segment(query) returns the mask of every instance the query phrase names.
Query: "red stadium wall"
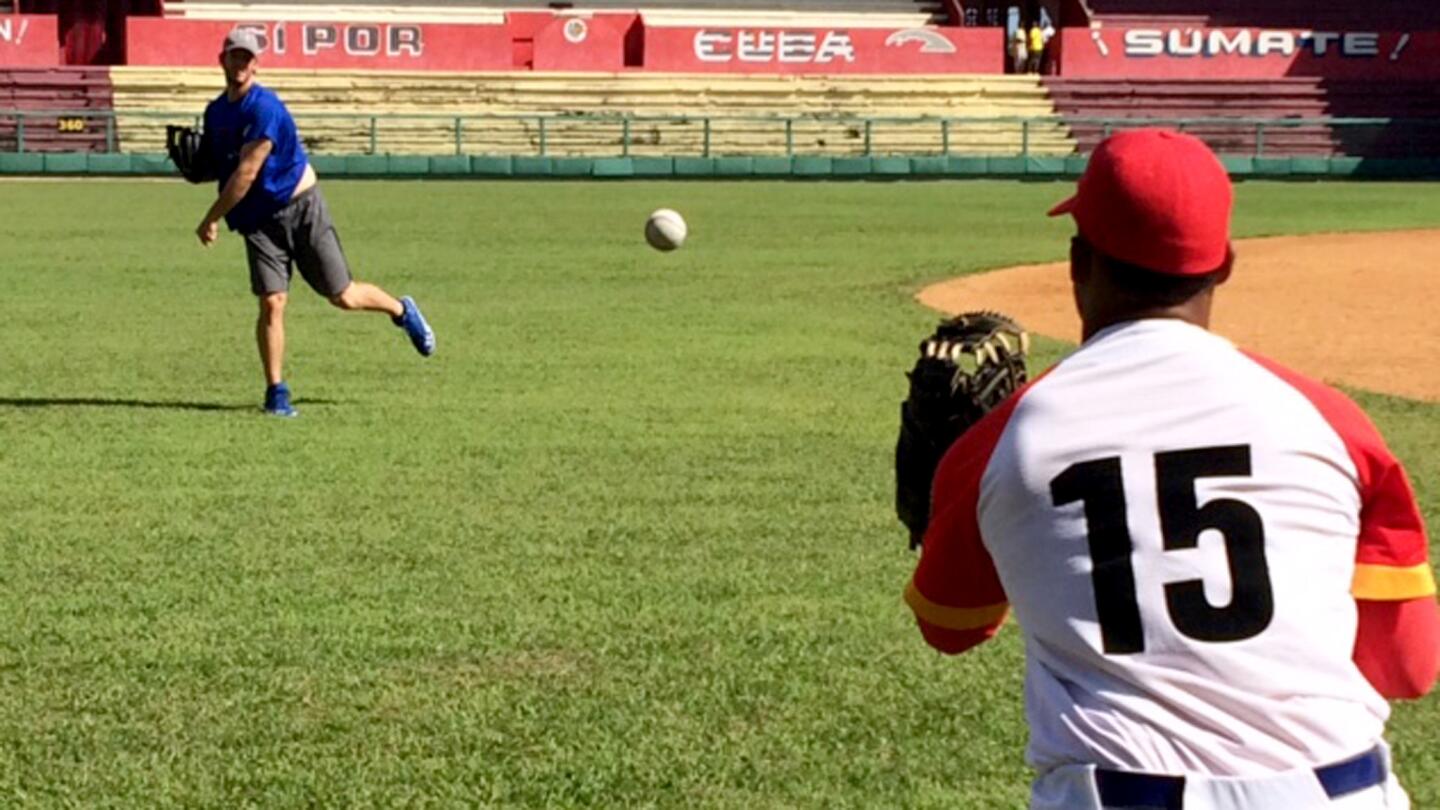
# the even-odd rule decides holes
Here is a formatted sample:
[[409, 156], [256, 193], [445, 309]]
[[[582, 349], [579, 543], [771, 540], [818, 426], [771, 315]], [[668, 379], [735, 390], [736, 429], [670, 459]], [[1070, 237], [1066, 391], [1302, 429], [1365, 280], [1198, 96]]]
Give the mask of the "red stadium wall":
[[[823, 28], [646, 27], [637, 13], [563, 15], [546, 12], [514, 12], [500, 25], [401, 23], [279, 22], [253, 23], [265, 44], [264, 62], [270, 67], [417, 70], [495, 71], [517, 69], [614, 72], [630, 69], [707, 73], [822, 74], [918, 74], [1003, 73], [1003, 33], [1000, 29], [926, 28], [909, 29]], [[127, 24], [128, 64], [151, 66], [212, 66], [231, 22], [132, 17]]]
[[[126, 18], [136, 15], [161, 15], [161, 0], [13, 0], [12, 6], [25, 15], [48, 18], [48, 25], [58, 27], [58, 36], [50, 36], [51, 41], [58, 41], [60, 60], [44, 64], [89, 65], [123, 64], [125, 60], [124, 37]], [[0, 52], [0, 64], [21, 64], [7, 59]], [[9, 15], [0, 15], [1, 21]]]
[[1174, 79], [1273, 79], [1293, 77], [1395, 81], [1440, 79], [1440, 32], [1307, 31], [1262, 29], [1107, 25], [1096, 29], [1068, 28], [1061, 32], [1061, 74], [1069, 78]]
[[631, 27], [640, 24], [637, 14], [616, 14], [612, 15], [596, 15], [590, 18], [572, 17], [553, 17], [534, 34], [532, 68], [539, 71], [588, 71], [619, 72], [627, 66], [626, 39]]
[[51, 15], [10, 14], [0, 16], [0, 65], [11, 67], [51, 67], [63, 64], [59, 38], [57, 17]]
[[[583, 15], [537, 11], [507, 13], [503, 24], [483, 25], [392, 22], [254, 22], [266, 45], [265, 62], [271, 67], [405, 70], [500, 71], [516, 70], [618, 72], [629, 70], [748, 74], [998, 74], [1005, 71], [1003, 28], [928, 27], [907, 29], [744, 27], [646, 27], [643, 16], [632, 12]], [[1120, 24], [1064, 28], [1051, 48], [1061, 75], [1073, 78], [1167, 79], [1264, 79], [1294, 77], [1384, 81], [1440, 79], [1440, 31], [1378, 32]], [[148, 66], [214, 66], [219, 43], [234, 22], [130, 16], [120, 45], [105, 42], [105, 53], [125, 52], [125, 64]], [[0, 65], [43, 66], [91, 61], [77, 40], [59, 48], [55, 15], [0, 15]]]
[[[504, 26], [404, 23], [273, 22], [253, 24], [262, 37], [263, 60], [268, 67], [470, 71], [507, 70], [512, 67], [511, 40]], [[133, 17], [127, 23], [128, 64], [147, 66], [217, 66], [220, 45], [234, 22]]]
[[793, 29], [649, 27], [645, 29], [645, 68], [671, 72], [816, 74], [999, 73], [1004, 71], [1003, 32], [998, 29], [970, 28], [878, 29]]

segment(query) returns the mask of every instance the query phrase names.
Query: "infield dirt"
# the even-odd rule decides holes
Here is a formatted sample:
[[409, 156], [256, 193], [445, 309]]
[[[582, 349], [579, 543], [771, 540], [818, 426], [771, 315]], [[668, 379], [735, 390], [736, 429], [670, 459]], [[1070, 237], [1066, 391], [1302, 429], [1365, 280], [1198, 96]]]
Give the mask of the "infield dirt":
[[[1312, 377], [1334, 383], [1421, 400], [1440, 401], [1440, 364], [1433, 355], [1440, 337], [1440, 231], [1428, 230], [1260, 238], [1235, 241], [1237, 260], [1234, 275], [1217, 293], [1212, 329], [1245, 348], [1264, 354]], [[917, 296], [924, 305], [948, 313], [993, 308], [1015, 317], [1032, 332], [1068, 341], [1079, 341], [1080, 326], [1071, 297], [1067, 265], [1058, 263], [1015, 267], [971, 275], [930, 286]]]

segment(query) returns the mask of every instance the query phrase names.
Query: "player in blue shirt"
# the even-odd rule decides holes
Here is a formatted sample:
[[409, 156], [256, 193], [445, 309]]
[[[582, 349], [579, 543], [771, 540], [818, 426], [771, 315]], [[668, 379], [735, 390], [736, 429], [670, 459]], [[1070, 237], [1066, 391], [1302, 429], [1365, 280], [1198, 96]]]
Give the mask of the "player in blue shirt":
[[274, 92], [254, 81], [260, 47], [255, 31], [238, 26], [226, 37], [220, 59], [226, 78], [226, 90], [206, 107], [204, 123], [218, 175], [219, 195], [195, 231], [206, 248], [218, 240], [220, 219], [245, 238], [252, 290], [261, 304], [256, 336], [266, 379], [265, 412], [281, 416], [296, 416], [282, 373], [285, 338], [283, 317], [293, 265], [298, 267], [306, 283], [340, 309], [386, 312], [408, 335], [417, 351], [427, 357], [435, 351], [435, 336], [411, 297], [395, 298], [377, 286], [353, 279], [324, 199], [290, 113]]

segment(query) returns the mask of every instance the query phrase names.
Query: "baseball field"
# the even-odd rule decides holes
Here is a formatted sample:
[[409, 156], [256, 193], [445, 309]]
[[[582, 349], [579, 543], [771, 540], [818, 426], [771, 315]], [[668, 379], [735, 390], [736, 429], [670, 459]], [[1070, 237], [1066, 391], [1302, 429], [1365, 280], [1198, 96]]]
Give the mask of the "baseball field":
[[[0, 425], [0, 805], [7, 807], [293, 807], [1018, 808], [1027, 796], [1019, 634], [1012, 625], [994, 642], [959, 658], [942, 658], [923, 645], [899, 596], [914, 563], [891, 509], [893, 444], [904, 370], [936, 315], [915, 300], [923, 287], [981, 270], [1062, 260], [1071, 226], [1042, 216], [1071, 186], [1059, 183], [492, 183], [326, 182], [326, 193], [357, 276], [419, 300], [439, 336], [437, 356], [422, 361], [383, 316], [337, 312], [301, 286], [290, 301], [288, 373], [300, 419], [265, 418], [242, 243], [231, 234], [204, 251], [192, 235], [213, 191], [172, 182], [0, 182], [0, 260], [6, 283]], [[1440, 184], [1239, 184], [1238, 236], [1440, 228]], [[1432, 534], [1440, 537], [1440, 403], [1351, 388], [1409, 468]], [[1420, 808], [1440, 806], [1440, 697], [1396, 706], [1390, 729], [1400, 774]], [[1421, 323], [1336, 319], [1330, 330], [1370, 334], [1369, 365], [1402, 376], [1390, 348], [1433, 347], [1440, 333], [1434, 318]], [[684, 213], [691, 241], [676, 254], [653, 253], [640, 240], [645, 214], [664, 205]], [[1295, 297], [1279, 296], [1265, 317], [1300, 328]], [[1375, 295], [1403, 300], [1431, 294], [1376, 276]], [[1031, 370], [1051, 364], [1070, 344], [1042, 337]], [[1355, 292], [1316, 282], [1342, 313]]]

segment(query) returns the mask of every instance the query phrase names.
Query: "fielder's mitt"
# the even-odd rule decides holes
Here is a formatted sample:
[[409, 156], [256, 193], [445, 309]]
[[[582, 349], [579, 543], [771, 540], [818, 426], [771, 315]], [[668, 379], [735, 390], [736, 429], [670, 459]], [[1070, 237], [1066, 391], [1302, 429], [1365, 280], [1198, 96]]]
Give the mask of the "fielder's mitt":
[[202, 183], [216, 180], [209, 139], [190, 127], [166, 125], [166, 148], [171, 160], [185, 179], [192, 183]]
[[934, 333], [919, 344], [920, 356], [909, 375], [909, 396], [902, 405], [900, 430], [896, 450], [896, 507], [898, 518], [910, 529], [910, 548], [918, 548], [929, 520], [932, 481], [940, 459], [957, 437], [1026, 382], [1025, 358], [1028, 351], [1028, 336], [1018, 322], [994, 312], [968, 312], [942, 322]]

